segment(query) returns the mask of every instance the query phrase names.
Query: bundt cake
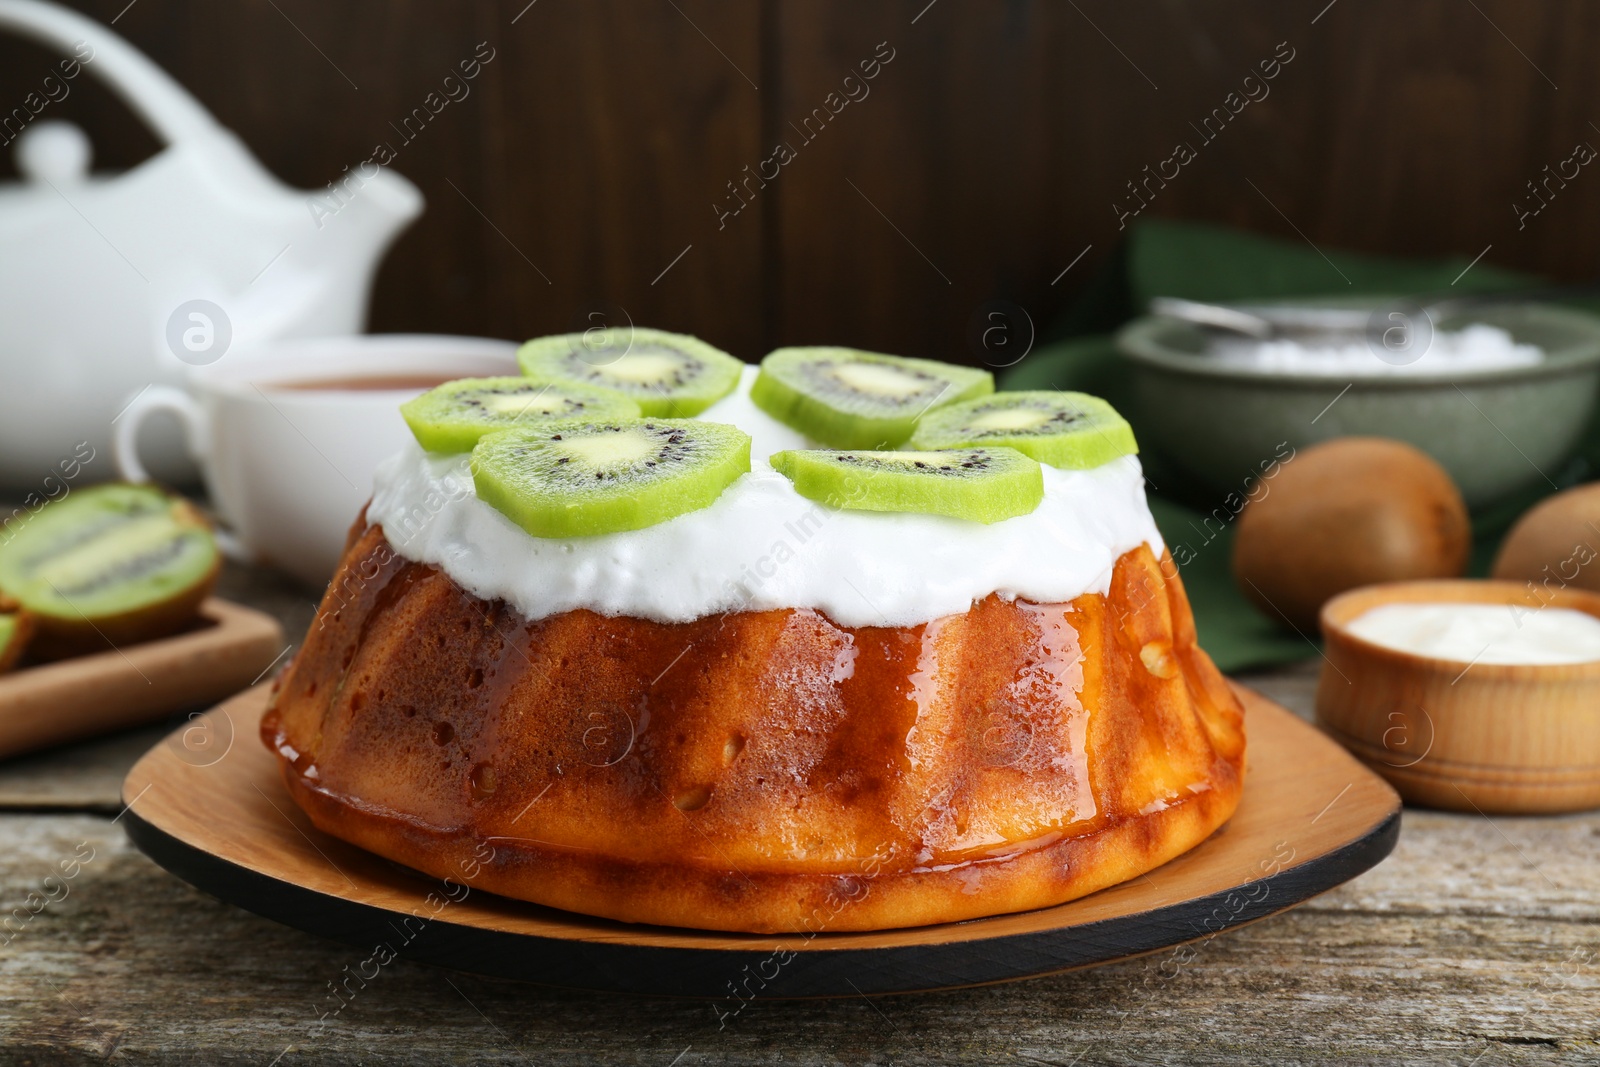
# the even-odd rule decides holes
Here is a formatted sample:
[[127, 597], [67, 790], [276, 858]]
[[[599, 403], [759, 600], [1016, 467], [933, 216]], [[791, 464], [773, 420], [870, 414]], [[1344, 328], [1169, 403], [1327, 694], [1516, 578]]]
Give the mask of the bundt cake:
[[305, 641], [278, 680], [260, 732], [280, 758], [289, 793], [322, 831], [434, 876], [460, 879], [508, 897], [619, 920], [733, 931], [845, 931], [933, 924], [1059, 904], [1143, 873], [1197, 845], [1232, 815], [1241, 791], [1244, 745], [1241, 705], [1197, 643], [1189, 604], [1145, 505], [1137, 460], [1127, 455], [1085, 470], [1044, 466], [1042, 500], [1033, 512], [988, 524], [941, 515], [870, 510], [869, 489], [839, 507], [805, 500], [765, 458], [812, 439], [751, 402], [753, 371], [699, 418], [736, 424], [754, 438], [750, 466], [708, 506], [645, 527], [590, 536], [538, 537], [480, 498], [483, 457], [409, 450], [386, 463]]

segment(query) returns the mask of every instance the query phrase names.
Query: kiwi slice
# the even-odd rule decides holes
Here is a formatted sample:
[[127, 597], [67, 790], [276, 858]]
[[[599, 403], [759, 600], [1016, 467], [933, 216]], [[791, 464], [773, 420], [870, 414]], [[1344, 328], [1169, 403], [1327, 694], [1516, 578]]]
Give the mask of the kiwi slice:
[[809, 450], [778, 452], [771, 457], [772, 466], [791, 480], [800, 495], [841, 509], [935, 514], [990, 523], [1032, 512], [1043, 499], [1043, 478], [1038, 462], [1006, 446], [937, 451], [857, 451]]
[[1131, 427], [1107, 401], [1088, 394], [1056, 391], [1004, 392], [939, 408], [922, 418], [909, 440], [912, 447], [924, 449], [959, 448], [994, 445], [1014, 448], [1047, 465], [1070, 469], [1088, 469], [1139, 451]]
[[5, 531], [9, 538], [0, 548], [0, 589], [36, 619], [39, 631], [33, 649], [45, 658], [96, 650], [171, 633], [189, 623], [215, 583], [221, 560], [207, 522], [193, 506], [152, 487], [114, 484], [76, 490]]
[[534, 536], [552, 538], [602, 534], [643, 528], [709, 505], [740, 475], [750, 470], [750, 437], [732, 426], [709, 422], [644, 418], [635, 419], [555, 421], [536, 428], [504, 431], [484, 436], [472, 451], [471, 464], [477, 495]]
[[606, 328], [529, 340], [517, 351], [522, 372], [531, 377], [619, 391], [635, 401], [645, 417], [687, 418], [700, 413], [736, 388], [745, 364], [726, 353], [692, 336], [640, 328]]
[[27, 647], [36, 625], [33, 616], [19, 609], [17, 604], [0, 595], [0, 674], [8, 671], [16, 664]]
[[468, 452], [485, 433], [514, 428], [520, 423], [553, 418], [633, 418], [641, 414], [638, 404], [619, 392], [559, 382], [541, 381], [525, 377], [460, 379], [439, 386], [402, 405], [400, 411], [420, 444], [429, 451], [445, 453]]
[[933, 408], [993, 392], [993, 376], [987, 371], [927, 360], [832, 347], [781, 348], [766, 356], [751, 391], [751, 400], [764, 411], [813, 440], [834, 448], [853, 449], [893, 448], [907, 441], [920, 416]]

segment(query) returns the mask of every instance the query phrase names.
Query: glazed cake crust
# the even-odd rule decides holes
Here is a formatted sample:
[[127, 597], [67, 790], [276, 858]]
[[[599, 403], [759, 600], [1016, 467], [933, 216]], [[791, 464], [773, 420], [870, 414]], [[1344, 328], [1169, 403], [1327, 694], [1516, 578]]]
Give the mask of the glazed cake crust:
[[304, 644], [278, 683], [261, 734], [281, 760], [288, 791], [322, 831], [440, 878], [478, 869], [473, 886], [536, 903], [633, 922], [753, 932], [866, 930], [953, 921], [1062, 903], [1148, 871], [1201, 842], [1232, 814], [1241, 790], [1244, 748], [1241, 707], [1195, 640], [1191, 612], [1171, 561], [1142, 546], [1120, 557], [1108, 591], [1053, 605], [988, 598], [964, 614], [913, 627], [840, 627], [813, 610], [735, 612], [675, 625], [577, 610], [530, 622], [503, 603], [475, 598], [438, 569], [401, 558], [376, 525], [358, 529]]

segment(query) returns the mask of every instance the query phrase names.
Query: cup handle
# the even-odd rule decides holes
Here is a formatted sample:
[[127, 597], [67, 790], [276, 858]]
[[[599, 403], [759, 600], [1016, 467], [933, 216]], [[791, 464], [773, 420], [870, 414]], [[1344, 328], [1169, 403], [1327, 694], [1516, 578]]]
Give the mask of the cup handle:
[[146, 416], [158, 411], [169, 411], [180, 420], [190, 456], [198, 459], [203, 448], [204, 415], [198, 404], [184, 391], [164, 385], [151, 385], [141, 392], [117, 418], [113, 438], [113, 456], [120, 475], [126, 482], [145, 483], [151, 480], [138, 455], [137, 435]]
[[[183, 390], [163, 385], [151, 385], [139, 394], [115, 420], [113, 439], [113, 458], [121, 478], [128, 482], [145, 483], [151, 480], [138, 455], [137, 437], [139, 429], [147, 416], [158, 411], [169, 411], [180, 420], [190, 456], [201, 461], [205, 449], [207, 418], [201, 407]], [[219, 549], [229, 558], [239, 562], [252, 562], [253, 554], [229, 531], [217, 527], [214, 533]]]

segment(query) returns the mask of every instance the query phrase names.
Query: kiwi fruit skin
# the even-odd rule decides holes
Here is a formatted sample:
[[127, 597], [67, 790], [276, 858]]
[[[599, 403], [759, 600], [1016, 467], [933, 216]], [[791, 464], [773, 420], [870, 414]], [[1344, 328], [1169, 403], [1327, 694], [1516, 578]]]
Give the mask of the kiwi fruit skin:
[[[900, 447], [911, 436], [918, 420], [929, 410], [994, 392], [994, 382], [991, 372], [930, 360], [836, 347], [779, 348], [763, 359], [760, 373], [752, 387], [751, 400], [758, 408], [817, 442], [833, 449], [868, 450]], [[809, 377], [818, 362], [874, 364], [947, 383], [945, 388], [902, 412], [882, 413], [849, 409], [846, 397], [831, 400], [814, 394], [815, 384]]]
[[23, 610], [14, 602], [0, 596], [0, 675], [14, 668], [27, 650], [37, 628], [37, 622], [33, 615]]
[[[699, 414], [737, 388], [745, 363], [694, 336], [644, 328], [608, 328], [532, 339], [521, 346], [516, 356], [525, 376], [620, 392], [636, 402], [643, 417], [688, 418]], [[621, 382], [606, 372], [609, 350], [618, 349], [617, 359], [628, 353], [644, 353], [655, 347], [685, 354], [704, 368], [696, 380], [671, 390], [642, 383]]]
[[1491, 567], [1491, 578], [1533, 583], [1541, 589], [1571, 587], [1600, 593], [1600, 483], [1587, 483], [1546, 498], [1521, 516], [1504, 539]]
[[1353, 437], [1336, 439], [1299, 451], [1263, 484], [1266, 493], [1246, 504], [1237, 519], [1231, 566], [1240, 592], [1273, 622], [1288, 623], [1307, 637], [1316, 634], [1321, 605], [1337, 594], [1366, 585], [1393, 581], [1458, 577], [1465, 571], [1471, 547], [1471, 526], [1461, 494], [1445, 470], [1434, 459], [1407, 443], [1383, 438]]
[[[450, 381], [401, 405], [400, 411], [418, 442], [427, 452], [467, 453], [485, 433], [514, 428], [537, 419], [568, 418], [633, 418], [641, 414], [638, 404], [626, 395], [612, 390], [522, 377], [499, 377]], [[462, 393], [477, 390], [488, 393], [499, 389], [520, 401], [526, 407], [500, 416], [438, 409]], [[534, 387], [524, 398], [518, 390]]]
[[[1138, 447], [1131, 426], [1106, 400], [1088, 394], [1060, 391], [1003, 392], [938, 407], [920, 420], [908, 443], [915, 449], [935, 449], [1004, 446], [1016, 449], [1044, 464], [1064, 469], [1091, 469], [1124, 456], [1137, 455]], [[1002, 428], [984, 429], [972, 427], [972, 420], [988, 412], [1025, 411], [1032, 409], [1043, 412], [1053, 409], [1074, 414], [1057, 432], [1031, 434]], [[1082, 429], [1073, 429], [1073, 421], [1084, 425]]]
[[[708, 506], [750, 468], [750, 437], [731, 425], [703, 421], [642, 418], [634, 420], [554, 420], [535, 429], [503, 431], [483, 437], [473, 451], [470, 463], [477, 496], [536, 538], [564, 538], [599, 535], [642, 529]], [[518, 482], [521, 458], [542, 450], [558, 457], [563, 447], [554, 443], [637, 429], [656, 434], [670, 430], [694, 436], [705, 457], [681, 474], [613, 487], [598, 487], [593, 493], [556, 486], [527, 486]]]
[[[1043, 499], [1043, 478], [1039, 463], [1012, 448], [988, 447], [930, 452], [844, 450], [794, 450], [775, 453], [770, 460], [774, 469], [789, 478], [801, 496], [844, 510], [932, 514], [990, 524], [1033, 512]], [[991, 470], [968, 478], [954, 472], [980, 461], [990, 465]], [[953, 471], [950, 475], [939, 474], [940, 469]]]
[[[78, 490], [23, 521], [10, 542], [0, 547], [0, 590], [19, 603], [36, 628], [27, 650], [34, 659], [51, 660], [97, 652], [172, 634], [192, 624], [202, 604], [214, 589], [222, 563], [206, 517], [188, 501], [150, 486], [113, 483]], [[203, 531], [210, 562], [192, 581], [162, 597], [148, 597], [121, 610], [85, 614], [62, 605], [44, 591], [34, 591], [17, 571], [28, 542], [28, 525], [76, 500], [72, 507], [81, 509], [98, 498], [130, 495], [160, 502], [176, 525], [186, 530]]]

